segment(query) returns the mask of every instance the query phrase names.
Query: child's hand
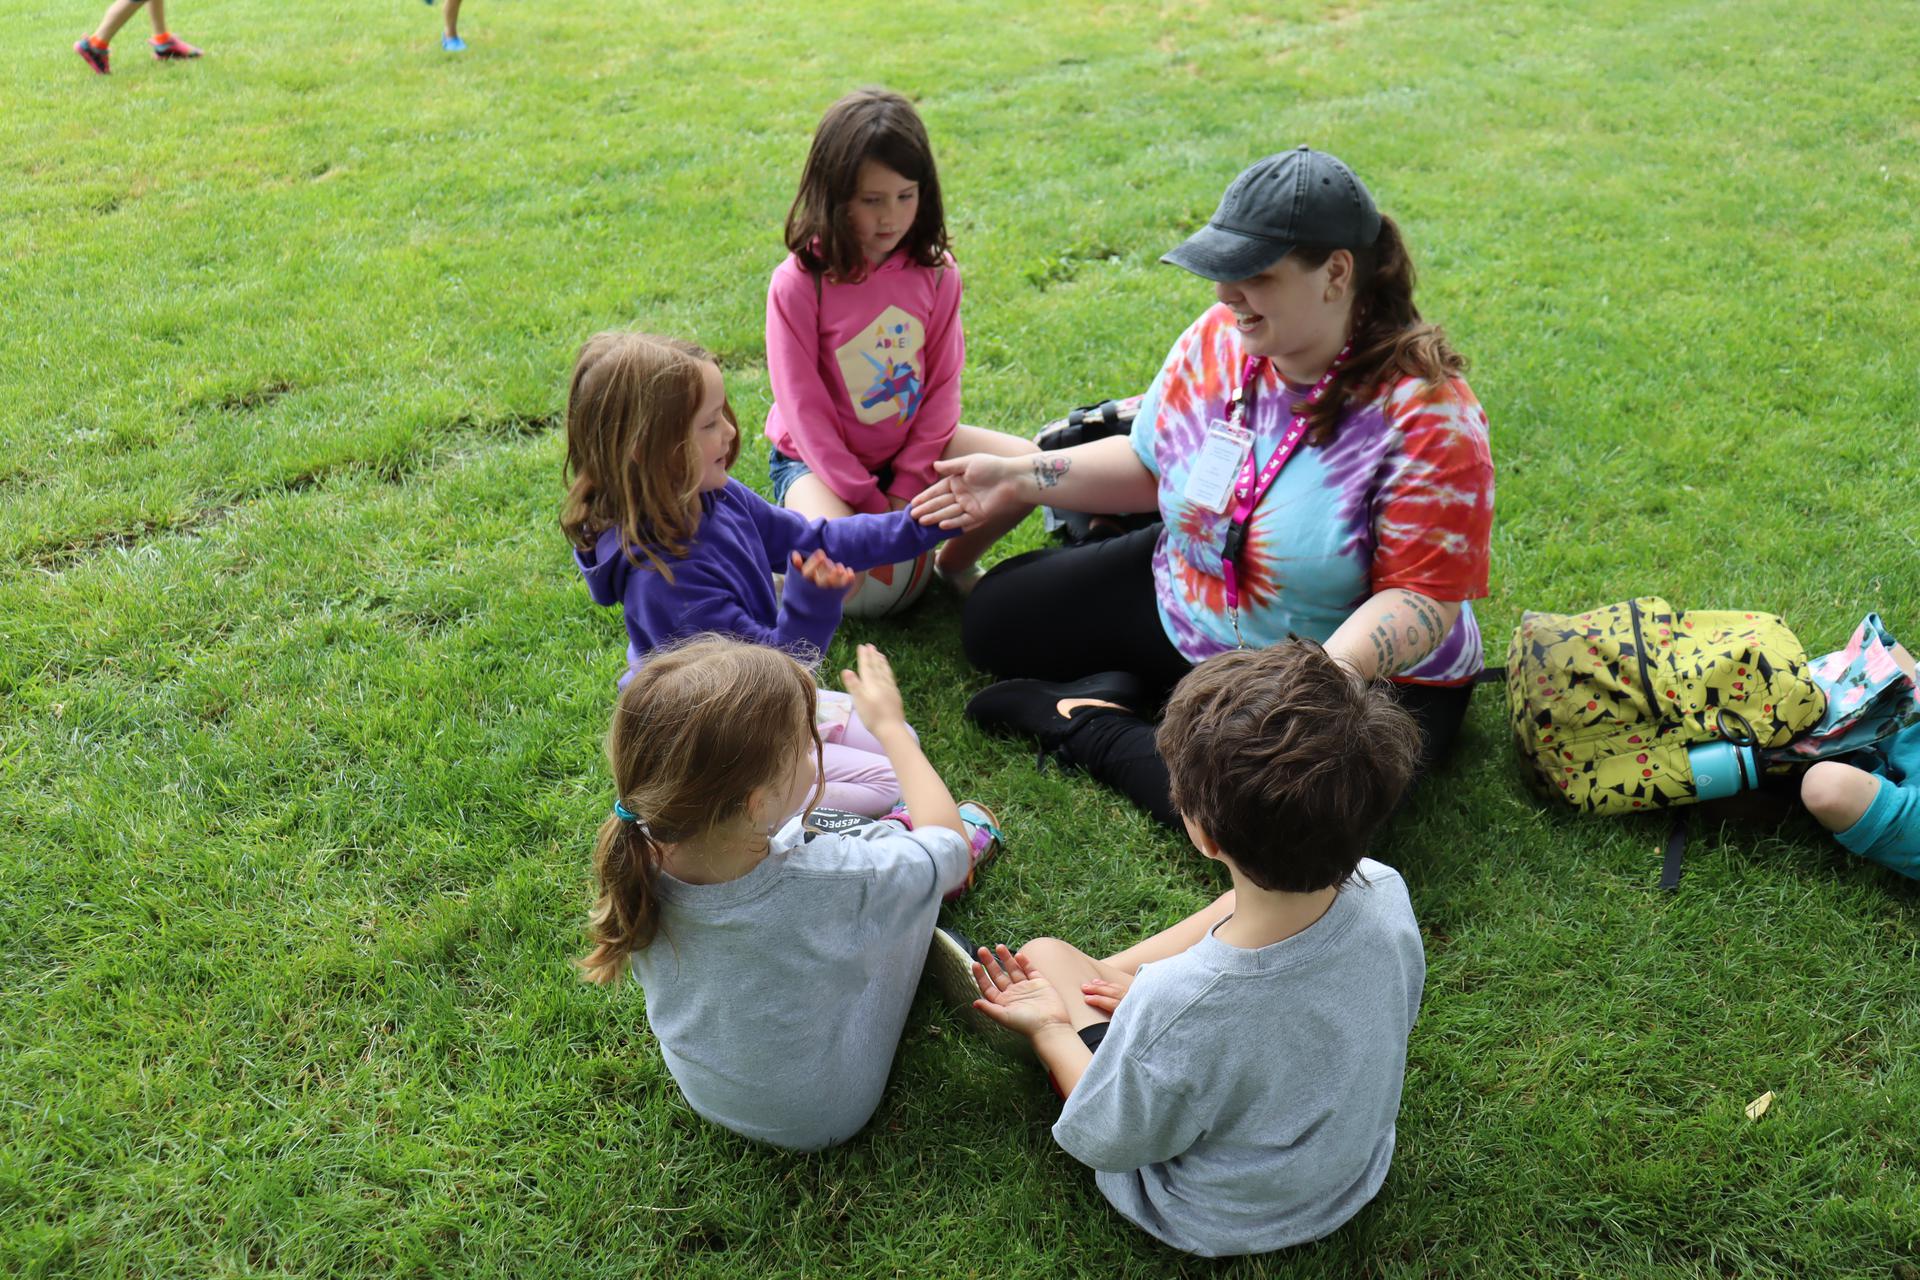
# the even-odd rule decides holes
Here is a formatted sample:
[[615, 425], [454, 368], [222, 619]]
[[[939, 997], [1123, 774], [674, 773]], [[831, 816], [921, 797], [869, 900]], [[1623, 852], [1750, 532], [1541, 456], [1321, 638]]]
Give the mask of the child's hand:
[[857, 576], [853, 570], [828, 558], [823, 550], [817, 549], [803, 561], [798, 551], [792, 552], [791, 557], [794, 569], [813, 585], [824, 590], [846, 590], [852, 587]]
[[1083, 1001], [1090, 1007], [1111, 1015], [1115, 1013], [1118, 1005], [1130, 989], [1132, 978], [1128, 977], [1119, 982], [1097, 979], [1082, 984]]
[[857, 713], [869, 732], [878, 734], [882, 729], [905, 724], [903, 703], [889, 661], [874, 645], [862, 643], [857, 650], [858, 673], [843, 669], [841, 673], [843, 687], [852, 698]]
[[974, 1002], [974, 1007], [1000, 1024], [1031, 1038], [1056, 1025], [1070, 1028], [1071, 1024], [1066, 1006], [1055, 988], [1038, 970], [1027, 966], [1001, 944], [993, 954], [981, 947], [972, 971], [983, 998]]

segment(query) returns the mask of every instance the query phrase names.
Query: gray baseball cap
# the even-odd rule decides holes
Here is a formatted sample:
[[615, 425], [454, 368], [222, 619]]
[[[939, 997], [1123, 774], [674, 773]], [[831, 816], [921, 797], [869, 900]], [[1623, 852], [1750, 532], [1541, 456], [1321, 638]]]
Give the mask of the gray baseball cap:
[[1372, 246], [1382, 221], [1367, 189], [1346, 165], [1335, 157], [1303, 146], [1259, 160], [1233, 180], [1208, 224], [1160, 259], [1208, 279], [1224, 282], [1247, 279], [1268, 268], [1299, 244], [1356, 248]]

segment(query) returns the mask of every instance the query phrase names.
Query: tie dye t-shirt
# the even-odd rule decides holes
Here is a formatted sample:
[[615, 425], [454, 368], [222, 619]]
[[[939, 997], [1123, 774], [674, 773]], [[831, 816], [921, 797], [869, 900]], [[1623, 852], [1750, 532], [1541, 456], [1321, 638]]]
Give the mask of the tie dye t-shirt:
[[[1465, 601], [1487, 595], [1494, 482], [1485, 415], [1464, 381], [1456, 378], [1429, 390], [1413, 379], [1386, 386], [1371, 402], [1348, 405], [1331, 444], [1299, 447], [1252, 513], [1240, 562], [1240, 633], [1248, 647], [1267, 647], [1295, 634], [1325, 642], [1357, 607], [1378, 591], [1402, 587], [1441, 601]], [[1195, 663], [1237, 646], [1225, 598], [1222, 557], [1229, 517], [1186, 501], [1186, 485], [1212, 421], [1224, 419], [1245, 355], [1230, 309], [1220, 304], [1202, 315], [1179, 339], [1139, 407], [1132, 431], [1133, 450], [1158, 481], [1159, 508], [1166, 521], [1153, 562], [1159, 612], [1169, 640]], [[1465, 683], [1482, 667], [1482, 643], [1472, 608], [1463, 602], [1458, 620], [1436, 650], [1397, 679], [1432, 684]], [[1287, 384], [1268, 363], [1255, 396], [1250, 424], [1256, 468], [1269, 459], [1306, 392]]]

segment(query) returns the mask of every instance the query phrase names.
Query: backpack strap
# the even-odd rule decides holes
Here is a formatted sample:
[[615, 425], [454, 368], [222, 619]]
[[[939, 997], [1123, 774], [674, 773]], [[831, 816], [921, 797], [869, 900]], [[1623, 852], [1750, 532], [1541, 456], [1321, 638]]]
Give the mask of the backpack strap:
[[1472, 678], [1471, 684], [1475, 685], [1505, 682], [1507, 672], [1505, 666], [1495, 666], [1491, 667], [1485, 667]]
[[1684, 855], [1688, 839], [1688, 809], [1674, 809], [1672, 823], [1669, 829], [1659, 887], [1662, 891], [1671, 892], [1677, 889], [1681, 878]]

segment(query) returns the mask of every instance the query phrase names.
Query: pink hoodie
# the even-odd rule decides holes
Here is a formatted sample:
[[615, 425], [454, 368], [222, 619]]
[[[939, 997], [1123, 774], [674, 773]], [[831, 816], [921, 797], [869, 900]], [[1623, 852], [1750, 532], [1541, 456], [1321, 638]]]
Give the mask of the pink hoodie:
[[[856, 284], [816, 281], [792, 255], [773, 272], [768, 293], [766, 344], [773, 398], [765, 433], [779, 450], [800, 460], [856, 512], [886, 512], [889, 496], [908, 500], [935, 480], [932, 464], [944, 452], [959, 421], [960, 372], [965, 358], [960, 316], [960, 272], [950, 258], [943, 268], [922, 268], [897, 251]], [[894, 475], [883, 493], [874, 473], [889, 464]]]

